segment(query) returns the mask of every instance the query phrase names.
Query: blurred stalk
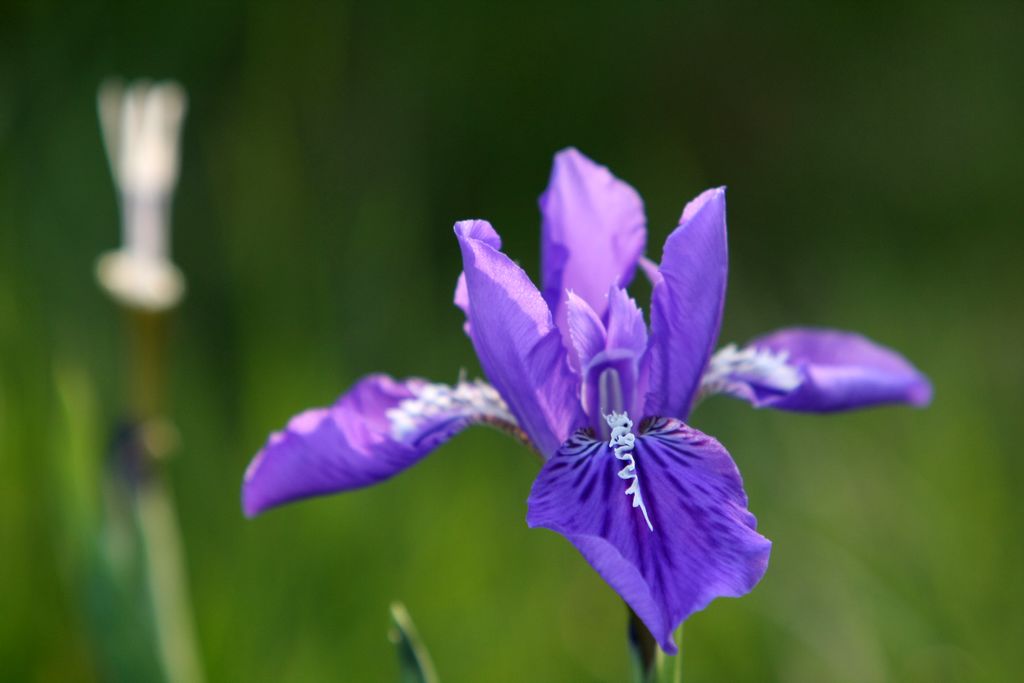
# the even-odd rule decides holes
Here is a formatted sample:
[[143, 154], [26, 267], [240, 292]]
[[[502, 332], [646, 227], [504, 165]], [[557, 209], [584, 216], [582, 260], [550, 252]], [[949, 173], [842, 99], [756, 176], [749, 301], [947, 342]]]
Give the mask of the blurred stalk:
[[128, 476], [133, 478], [133, 508], [141, 539], [145, 574], [150, 598], [159, 658], [169, 683], [200, 683], [204, 680], [194, 628], [194, 620], [187, 586], [183, 544], [174, 502], [164, 464], [176, 441], [176, 433], [168, 421], [162, 417], [166, 378], [167, 313], [126, 309], [126, 325], [130, 348], [128, 355], [129, 411], [136, 423], [130, 438], [137, 440], [128, 451], [138, 462], [128, 463]]
[[122, 223], [122, 246], [101, 256], [96, 266], [99, 283], [122, 308], [127, 346], [123, 369], [129, 421], [114, 443], [119, 484], [126, 484], [134, 525], [138, 531], [151, 620], [160, 662], [168, 683], [202, 683], [203, 677], [187, 586], [183, 544], [164, 462], [176, 443], [176, 432], [164, 415], [166, 389], [168, 312], [180, 302], [185, 286], [184, 276], [170, 260], [170, 207], [179, 169], [180, 132], [188, 101], [182, 86], [172, 82], [152, 83], [143, 80], [127, 86], [117, 81], [106, 81], [99, 90], [97, 104], [104, 142], [119, 198]]

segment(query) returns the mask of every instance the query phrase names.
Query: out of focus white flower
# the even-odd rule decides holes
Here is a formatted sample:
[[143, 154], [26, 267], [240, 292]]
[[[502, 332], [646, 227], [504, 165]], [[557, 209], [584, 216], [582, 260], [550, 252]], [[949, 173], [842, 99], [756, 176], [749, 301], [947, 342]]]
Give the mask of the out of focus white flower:
[[97, 264], [97, 275], [102, 286], [121, 304], [133, 308], [155, 312], [172, 308], [181, 298], [185, 289], [184, 277], [170, 259], [170, 215], [172, 195], [178, 177], [180, 132], [187, 105], [186, 95], [181, 86], [173, 82], [152, 83], [141, 81], [125, 86], [117, 81], [108, 81], [101, 86], [98, 95], [98, 106], [104, 141], [113, 176], [119, 193], [122, 223], [122, 243], [120, 248], [102, 255]]

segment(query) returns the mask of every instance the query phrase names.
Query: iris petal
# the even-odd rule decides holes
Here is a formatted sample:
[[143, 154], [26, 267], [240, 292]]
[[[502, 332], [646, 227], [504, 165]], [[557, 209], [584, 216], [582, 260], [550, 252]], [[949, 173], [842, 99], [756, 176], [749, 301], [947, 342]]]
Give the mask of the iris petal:
[[[501, 238], [487, 221], [477, 220], [470, 220], [459, 223], [466, 226], [466, 232], [473, 238], [482, 241], [497, 250], [501, 250]], [[463, 272], [458, 276], [453, 299], [456, 306], [461, 309], [466, 317], [463, 328], [467, 336], [471, 336], [471, 328], [469, 320], [469, 297], [466, 282], [465, 272]]]
[[416, 378], [400, 381], [378, 374], [365, 377], [329, 407], [308, 410], [293, 417], [283, 430], [274, 433], [248, 466], [243, 485], [243, 507], [247, 516], [254, 516], [269, 508], [298, 499], [364, 487], [386, 479], [409, 467], [467, 426], [484, 421], [501, 422], [514, 426], [514, 420], [495, 390], [481, 382], [461, 382], [454, 386], [435, 384]]
[[719, 188], [704, 192], [686, 206], [679, 225], [666, 241], [662, 260], [652, 293], [650, 355], [650, 378], [645, 413], [649, 415], [667, 415], [684, 419], [688, 416], [719, 332], [725, 295], [728, 264], [726, 237], [725, 189]]
[[585, 368], [595, 356], [605, 350], [607, 334], [603, 323], [598, 315], [588, 303], [570, 290], [567, 294], [566, 307], [566, 319], [569, 338], [573, 352], [570, 357], [574, 360], [574, 368]]
[[553, 453], [575, 427], [582, 423], [578, 379], [569, 367], [559, 330], [555, 327], [548, 307], [526, 273], [495, 247], [493, 239], [481, 238], [495, 233], [481, 229], [481, 221], [456, 223], [455, 230], [462, 251], [472, 340], [484, 372], [506, 401], [519, 423], [545, 457]]
[[571, 289], [603, 317], [608, 305], [606, 295], [611, 285], [627, 286], [633, 277], [638, 259], [643, 252], [646, 240], [646, 221], [642, 200], [631, 186], [615, 177], [606, 167], [597, 164], [575, 149], [569, 147], [555, 156], [549, 183], [539, 202], [542, 215], [542, 281], [544, 296], [561, 328], [565, 319], [565, 291]]
[[587, 432], [577, 432], [543, 467], [531, 491], [527, 521], [531, 527], [545, 527], [565, 536], [632, 608], [667, 652], [677, 651], [671, 633], [686, 618], [718, 597], [738, 597], [752, 590], [766, 571], [771, 543], [756, 532], [756, 520], [747, 509], [747, 499], [738, 470], [726, 450], [717, 441], [673, 419], [654, 419], [636, 439], [633, 454], [640, 491], [651, 526], [638, 507], [634, 507], [620, 472], [623, 465], [606, 442], [596, 440]]
[[898, 353], [855, 333], [824, 329], [788, 328], [755, 339], [743, 350], [727, 347], [717, 353], [705, 376], [703, 393], [727, 393], [748, 401], [756, 406], [803, 412], [832, 412], [892, 403], [902, 403], [925, 407], [931, 400], [932, 388], [928, 378]]
[[625, 289], [613, 286], [608, 296], [609, 301], [607, 339], [607, 349], [627, 349], [639, 360], [646, 350], [648, 337], [646, 325], [641, 311]]

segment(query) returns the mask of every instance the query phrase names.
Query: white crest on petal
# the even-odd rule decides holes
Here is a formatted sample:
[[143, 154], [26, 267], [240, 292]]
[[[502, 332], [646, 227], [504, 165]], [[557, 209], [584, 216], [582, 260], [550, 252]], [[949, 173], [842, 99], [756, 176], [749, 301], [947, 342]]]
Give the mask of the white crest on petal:
[[653, 527], [644, 503], [640, 489], [639, 478], [633, 453], [636, 436], [632, 431], [633, 423], [625, 412], [621, 413], [614, 412], [603, 417], [611, 430], [609, 447], [613, 448], [615, 457], [621, 461], [625, 462], [623, 469], [619, 471], [618, 476], [625, 480], [632, 480], [625, 493], [632, 496], [632, 507], [640, 509], [649, 528], [653, 533]]
[[432, 422], [439, 419], [467, 417], [479, 421], [493, 420], [513, 425], [517, 424], [507, 405], [493, 386], [481, 380], [467, 381], [461, 378], [454, 386], [440, 383], [425, 383], [410, 388], [414, 396], [403, 400], [395, 407], [385, 412], [390, 422], [392, 437], [399, 441], [405, 441]]
[[750, 346], [740, 349], [736, 344], [729, 344], [715, 353], [710, 360], [701, 382], [700, 395], [705, 396], [718, 393], [734, 393], [747, 384], [754, 383], [776, 391], [786, 392], [795, 389], [802, 381], [800, 370], [789, 362], [789, 355], [787, 350], [774, 351], [768, 348], [761, 348]]

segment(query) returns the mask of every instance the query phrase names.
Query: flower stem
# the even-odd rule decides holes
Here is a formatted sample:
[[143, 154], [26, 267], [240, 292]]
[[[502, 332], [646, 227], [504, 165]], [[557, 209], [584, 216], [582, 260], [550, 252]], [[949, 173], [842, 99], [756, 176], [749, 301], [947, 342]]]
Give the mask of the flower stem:
[[657, 645], [653, 636], [633, 610], [627, 606], [629, 616], [628, 621], [628, 636], [634, 671], [634, 680], [645, 682], [652, 680], [651, 675], [654, 666], [657, 650]]
[[633, 669], [633, 680], [639, 683], [682, 683], [682, 661], [681, 652], [682, 626], [673, 634], [680, 653], [674, 656], [665, 654], [658, 646], [654, 637], [632, 609], [627, 608], [629, 612], [628, 633]]
[[130, 465], [133, 470], [134, 510], [143, 546], [144, 563], [151, 604], [157, 648], [166, 679], [171, 683], [200, 683], [204, 680], [194, 628], [194, 619], [188, 594], [183, 544], [174, 503], [163, 462], [173, 445], [175, 431], [161, 417], [165, 393], [166, 369], [166, 318], [164, 314], [127, 311], [127, 324], [130, 349], [128, 356], [129, 408], [135, 422], [133, 450], [138, 461]]
[[202, 683], [203, 677], [193, 625], [194, 621], [189, 599], [183, 559], [183, 546], [172, 497], [162, 477], [154, 476], [137, 490], [135, 499], [137, 519], [144, 546], [143, 550], [155, 624], [155, 631], [160, 658], [167, 680], [171, 683]]

